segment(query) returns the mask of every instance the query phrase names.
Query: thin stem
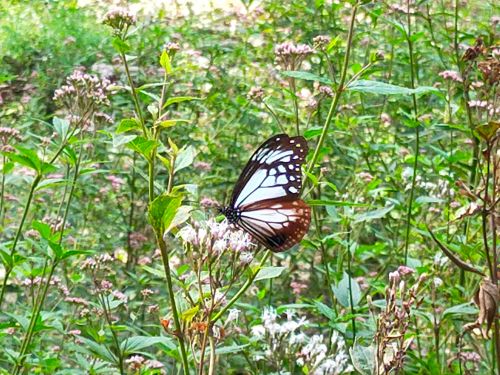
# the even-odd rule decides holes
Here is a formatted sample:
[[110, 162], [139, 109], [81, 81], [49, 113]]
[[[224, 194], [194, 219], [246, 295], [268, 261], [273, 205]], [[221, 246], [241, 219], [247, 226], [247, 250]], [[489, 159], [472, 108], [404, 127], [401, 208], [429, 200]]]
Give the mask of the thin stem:
[[118, 337], [113, 327], [113, 322], [112, 324], [111, 318], [109, 314], [110, 308], [108, 297], [101, 294], [102, 305], [105, 318], [111, 332], [116, 349], [118, 358], [118, 366], [121, 375], [125, 374], [124, 367], [123, 355], [121, 349]]
[[[39, 173], [32, 182], [29, 194], [24, 208], [22, 217], [15, 236], [10, 253], [11, 258], [15, 255], [18, 242], [25, 222], [28, 214], [28, 212], [34, 196], [34, 192], [40, 181], [42, 177]], [[13, 263], [12, 266], [6, 269], [2, 286], [2, 290], [0, 293], [0, 313], [2, 310], [2, 305], [8, 280], [13, 268]]]
[[286, 133], [286, 131], [280, 121], [278, 117], [272, 108], [264, 101], [262, 101], [262, 102], [266, 108], [270, 113], [276, 122], [280, 129], [283, 133]]
[[125, 55], [123, 52], [120, 54], [122, 62], [124, 66], [129, 86], [131, 91], [134, 104], [136, 113], [139, 118], [143, 133], [144, 137], [148, 138], [147, 137], [147, 130], [145, 126], [145, 121], [141, 109], [140, 104], [132, 78], [129, 69], [127, 60]]
[[292, 93], [295, 117], [296, 126], [296, 130], [297, 136], [300, 135], [300, 124], [299, 115], [298, 102], [296, 92], [296, 86], [294, 77], [289, 79], [290, 86]]
[[272, 251], [267, 250], [256, 269], [250, 276], [245, 283], [231, 299], [210, 321], [212, 325], [221, 318], [226, 311], [234, 305], [238, 300], [252, 284], [255, 278], [262, 267], [270, 255]]
[[5, 179], [5, 172], [6, 156], [2, 154], [2, 177], [0, 185], [0, 226], [3, 227], [4, 225], [4, 199]]
[[351, 230], [350, 225], [348, 225], [347, 232], [347, 264], [348, 274], [349, 296], [351, 315], [352, 315], [351, 320], [353, 336], [353, 343], [356, 339], [356, 333], [355, 312], [352, 289], [352, 273], [351, 269], [352, 255], [350, 249], [350, 238]]
[[[418, 123], [415, 129], [415, 153], [414, 158], [412, 179], [409, 199], [407, 211], [405, 242], [404, 253], [404, 263], [406, 266], [408, 259], [408, 251], [410, 235], [412, 212], [413, 203], [417, 174], [420, 143], [420, 131]], [[411, 88], [415, 89], [415, 73], [413, 49], [413, 43], [411, 39], [411, 24], [410, 1], [408, 0], [407, 5], [407, 28], [408, 26], [407, 41], [409, 50], [410, 66]], [[412, 94], [413, 109], [415, 121], [418, 121], [418, 111], [416, 94]]]
[[215, 342], [213, 337], [211, 337], [209, 338], [210, 344], [210, 355], [209, 370], [208, 375], [214, 375], [215, 367], [215, 361], [216, 357], [215, 348]]
[[175, 296], [173, 290], [173, 286], [170, 267], [169, 262], [169, 256], [166, 248], [166, 244], [161, 233], [156, 233], [157, 239], [158, 244], [161, 252], [164, 269], [166, 277], [169, 296], [176, 332], [176, 336], [178, 340], [181, 352], [181, 356], [184, 369], [184, 374], [186, 375], [190, 374], [189, 367], [183, 334], [175, 299]]
[[354, 31], [355, 17], [359, 5], [357, 2], [352, 9], [348, 34], [347, 45], [342, 68], [340, 81], [331, 104], [317, 145], [314, 152], [311, 160], [307, 168], [307, 172], [310, 173], [318, 160], [319, 154], [328, 133], [329, 128], [333, 115], [336, 111], [341, 95], [345, 89], [344, 84], [346, 80], [348, 66]]

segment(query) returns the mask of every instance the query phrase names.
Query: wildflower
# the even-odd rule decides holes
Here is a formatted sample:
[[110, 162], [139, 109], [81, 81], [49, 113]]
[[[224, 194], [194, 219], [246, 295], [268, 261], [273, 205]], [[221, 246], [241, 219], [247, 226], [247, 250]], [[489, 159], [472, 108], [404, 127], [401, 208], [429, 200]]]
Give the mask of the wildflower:
[[68, 334], [71, 335], [81, 335], [81, 331], [77, 329], [72, 330], [68, 331]]
[[154, 291], [150, 289], [144, 289], [141, 291], [141, 295], [145, 298], [149, 297], [149, 296], [154, 294]]
[[146, 256], [142, 256], [144, 257], [139, 258], [137, 262], [139, 265], [143, 266], [151, 264], [152, 262], [151, 258]]
[[416, 271], [411, 268], [406, 266], [399, 266], [398, 269], [398, 273], [402, 276], [410, 275], [414, 273]]
[[139, 249], [147, 242], [148, 238], [143, 234], [139, 232], [133, 232], [129, 234], [129, 243], [131, 248], [135, 250]]
[[110, 82], [106, 79], [100, 79], [96, 76], [84, 73], [80, 70], [75, 70], [70, 76], [66, 78], [66, 84], [55, 90], [53, 100], [62, 107], [65, 107], [69, 109], [74, 108], [75, 105], [78, 105], [81, 113], [85, 113], [91, 107], [97, 105], [109, 105], [109, 101], [107, 93]]
[[485, 108], [488, 106], [488, 102], [487, 101], [475, 100], [470, 100], [468, 103], [469, 107], [474, 108]]
[[117, 191], [119, 190], [121, 186], [123, 186], [125, 182], [122, 178], [111, 175], [107, 176], [106, 179], [110, 182], [113, 189], [113, 190]]
[[226, 324], [229, 322], [238, 320], [239, 314], [240, 314], [240, 310], [236, 309], [232, 308], [234, 309], [230, 309], [229, 312], [228, 316], [226, 320]]
[[253, 259], [253, 254], [249, 252], [242, 252], [240, 255], [240, 261], [241, 265], [247, 265], [251, 263]]
[[109, 290], [111, 289], [113, 285], [110, 281], [106, 280], [102, 280], [100, 284], [102, 290], [107, 291], [105, 290]]
[[292, 287], [292, 293], [296, 295], [300, 295], [302, 292], [304, 290], [308, 288], [308, 285], [299, 281], [293, 281], [290, 284], [291, 289]]
[[258, 103], [262, 102], [265, 94], [264, 90], [260, 87], [252, 87], [249, 91], [247, 95], [247, 98]]
[[133, 355], [125, 361], [129, 366], [131, 370], [139, 370], [143, 365], [145, 361], [145, 358], [139, 355]]
[[30, 229], [24, 233], [24, 235], [26, 238], [30, 238], [34, 240], [38, 240], [40, 239], [40, 235], [39, 232], [33, 229]]
[[174, 54], [180, 50], [180, 46], [178, 43], [174, 42], [167, 42], [163, 47], [166, 52], [171, 56], [176, 55]]
[[193, 165], [194, 168], [199, 170], [202, 171], [206, 171], [206, 172], [210, 171], [212, 167], [210, 163], [201, 161], [195, 161]]
[[368, 172], [360, 172], [359, 174], [358, 172], [358, 177], [366, 183], [370, 183], [373, 179], [374, 177]]
[[330, 42], [330, 37], [325, 35], [319, 35], [313, 38], [313, 43], [314, 47], [319, 49], [322, 50], [326, 48]]
[[12, 148], [12, 143], [23, 140], [18, 129], [11, 128], [7, 127], [0, 127], [0, 151], [7, 152], [11, 152], [15, 151], [13, 147]]
[[145, 367], [148, 369], [161, 369], [165, 366], [162, 363], [156, 360], [147, 360], [145, 363]]
[[463, 82], [463, 80], [458, 72], [451, 70], [446, 70], [439, 73], [439, 76], [446, 80], [448, 80], [456, 82]]
[[126, 30], [131, 26], [135, 25], [137, 20], [135, 15], [129, 11], [123, 8], [115, 8], [106, 13], [102, 22], [104, 24], [109, 26], [113, 28], [116, 33], [121, 33]]
[[113, 290], [111, 294], [117, 299], [121, 301], [123, 303], [127, 303], [128, 299], [128, 297], [123, 293], [117, 290]]
[[200, 205], [203, 207], [210, 208], [219, 206], [219, 202], [218, 202], [215, 200], [208, 197], [203, 197], [200, 201]]
[[319, 89], [319, 91], [322, 95], [330, 97], [333, 97], [334, 94], [332, 89], [328, 86], [320, 86]]
[[288, 70], [298, 70], [301, 64], [305, 58], [313, 53], [315, 51], [307, 45], [303, 44], [298, 44], [296, 45], [290, 42], [286, 42], [276, 46], [275, 51], [276, 59], [283, 69]]

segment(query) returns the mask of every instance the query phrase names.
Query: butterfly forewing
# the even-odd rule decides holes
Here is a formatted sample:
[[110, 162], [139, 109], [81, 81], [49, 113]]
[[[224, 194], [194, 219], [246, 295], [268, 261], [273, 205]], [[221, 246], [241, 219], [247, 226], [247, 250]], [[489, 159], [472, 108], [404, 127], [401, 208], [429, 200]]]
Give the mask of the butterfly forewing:
[[236, 217], [233, 222], [249, 233], [259, 242], [266, 247], [276, 252], [286, 250], [300, 241], [307, 231], [310, 223], [310, 208], [299, 197], [302, 186], [301, 166], [304, 162], [308, 151], [306, 140], [302, 137], [290, 137], [285, 134], [280, 134], [269, 139], [256, 150], [242, 172], [234, 190], [229, 208], [232, 217]]
[[290, 137], [285, 134], [280, 134], [269, 139], [257, 149], [245, 167], [239, 178], [232, 196], [231, 205], [234, 208], [244, 209], [245, 205], [251, 204], [262, 200], [283, 197], [298, 197], [302, 186], [301, 164], [304, 162], [308, 151], [307, 143], [303, 137]]

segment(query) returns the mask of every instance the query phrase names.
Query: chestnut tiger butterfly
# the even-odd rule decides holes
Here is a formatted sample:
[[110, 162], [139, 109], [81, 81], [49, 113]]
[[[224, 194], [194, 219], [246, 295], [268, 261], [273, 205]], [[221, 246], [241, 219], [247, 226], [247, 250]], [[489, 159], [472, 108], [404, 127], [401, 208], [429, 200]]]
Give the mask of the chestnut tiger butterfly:
[[302, 187], [302, 177], [301, 166], [305, 161], [308, 150], [307, 142], [303, 136], [290, 137], [285, 134], [279, 134], [270, 138], [257, 149], [244, 168], [235, 186], [229, 205], [220, 209], [228, 221], [252, 235], [260, 244], [274, 252], [281, 252], [287, 250], [299, 242], [307, 232], [309, 228], [311, 217], [310, 207], [299, 197]]

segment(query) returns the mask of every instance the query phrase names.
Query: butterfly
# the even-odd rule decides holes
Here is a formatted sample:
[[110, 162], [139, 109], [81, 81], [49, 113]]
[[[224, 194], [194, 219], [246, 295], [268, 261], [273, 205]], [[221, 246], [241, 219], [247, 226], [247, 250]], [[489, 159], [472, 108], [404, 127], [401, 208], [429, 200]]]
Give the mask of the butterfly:
[[307, 142], [303, 136], [290, 137], [285, 134], [279, 134], [270, 138], [257, 149], [244, 168], [235, 186], [229, 205], [220, 209], [221, 213], [225, 215], [229, 223], [233, 224], [247, 232], [265, 247], [275, 252], [281, 252], [287, 250], [299, 242], [308, 231], [311, 218], [310, 208], [299, 196], [302, 186], [302, 179], [301, 166], [305, 161], [308, 150]]

